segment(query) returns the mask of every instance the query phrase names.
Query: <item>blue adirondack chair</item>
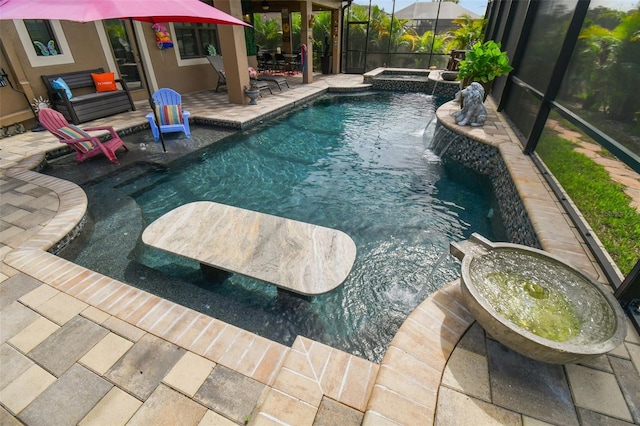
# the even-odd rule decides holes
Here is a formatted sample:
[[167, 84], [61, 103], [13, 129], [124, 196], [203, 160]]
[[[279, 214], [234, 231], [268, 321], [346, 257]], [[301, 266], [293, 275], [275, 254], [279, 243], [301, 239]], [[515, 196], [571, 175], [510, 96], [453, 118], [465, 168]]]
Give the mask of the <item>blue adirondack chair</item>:
[[155, 117], [153, 112], [146, 115], [148, 121], [155, 141], [159, 141], [159, 132], [165, 133], [172, 132], [183, 132], [187, 138], [190, 138], [190, 133], [189, 120], [190, 112], [182, 109], [181, 96], [178, 92], [168, 88], [161, 88], [152, 95], [160, 122], [160, 127], [156, 123]]

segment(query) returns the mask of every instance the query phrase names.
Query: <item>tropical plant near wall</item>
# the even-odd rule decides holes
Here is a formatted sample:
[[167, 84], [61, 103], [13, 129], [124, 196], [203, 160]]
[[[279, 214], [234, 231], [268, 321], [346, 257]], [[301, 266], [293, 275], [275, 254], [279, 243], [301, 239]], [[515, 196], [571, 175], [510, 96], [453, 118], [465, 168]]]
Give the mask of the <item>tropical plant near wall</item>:
[[614, 65], [610, 68], [611, 72], [609, 76], [612, 81], [611, 105], [608, 118], [619, 121], [630, 122], [640, 113], [640, 98], [638, 94], [640, 90], [640, 55], [640, 6], [636, 9], [628, 12], [622, 19], [620, 23], [613, 31], [614, 35], [620, 42], [616, 50], [616, 60]]
[[609, 101], [607, 100], [610, 90], [607, 86], [610, 82], [606, 79], [601, 78], [609, 73], [609, 69], [613, 64], [615, 55], [620, 42], [614, 35], [612, 31], [597, 25], [592, 25], [582, 30], [579, 37], [581, 50], [580, 49], [581, 57], [588, 58], [590, 66], [586, 67], [588, 74], [584, 76], [582, 81], [586, 84], [587, 91], [583, 96], [582, 108], [589, 110], [598, 110], [601, 108], [607, 113]]
[[301, 17], [300, 13], [291, 13], [291, 23], [290, 21], [291, 29], [291, 39], [293, 51], [295, 52], [299, 51], [302, 43], [301, 38]]
[[466, 54], [465, 59], [460, 62], [458, 79], [462, 80], [464, 86], [468, 85], [472, 82], [480, 82], [486, 85], [498, 77], [507, 74], [513, 70], [509, 63], [509, 59], [505, 51], [501, 51], [501, 44], [490, 40], [483, 43], [476, 43]]
[[282, 32], [280, 18], [275, 19], [271, 19], [262, 14], [254, 14], [254, 23], [253, 21], [255, 36], [255, 42], [261, 49], [270, 50], [274, 50], [282, 44]]
[[320, 59], [323, 55], [324, 49], [325, 51], [324, 44], [325, 36], [331, 36], [331, 12], [326, 11], [322, 11], [314, 14], [314, 23], [312, 29], [313, 59], [314, 69], [318, 69], [320, 66]]
[[559, 99], [588, 119], [634, 152], [639, 152], [640, 120], [640, 81], [637, 77], [640, 73], [640, 8], [624, 12], [614, 11], [603, 6], [591, 10], [580, 33], [577, 46], [561, 89]]
[[442, 54], [446, 53], [446, 44], [448, 36], [446, 33], [434, 35], [433, 31], [428, 31], [421, 35], [416, 34], [415, 31], [408, 31], [399, 38], [396, 52], [407, 52], [423, 54], [424, 55], [417, 55], [415, 62], [415, 67], [426, 67], [429, 61], [429, 54]]
[[418, 38], [418, 43], [413, 50], [413, 52], [418, 53], [445, 53], [446, 49], [446, 44], [448, 36], [447, 34], [440, 34], [434, 35], [433, 31], [428, 31]]
[[433, 57], [442, 57], [452, 49], [462, 48], [481, 39], [485, 21], [481, 19], [475, 20], [463, 15], [457, 21], [459, 28], [453, 32], [445, 32], [434, 35], [432, 31], [428, 31], [423, 34], [419, 34], [411, 26], [411, 21], [393, 16], [377, 6], [369, 7], [353, 4], [347, 10], [346, 22], [363, 23], [369, 22], [369, 25], [350, 25], [348, 32], [348, 41], [352, 56], [351, 61], [355, 63], [362, 63], [365, 50], [369, 53], [367, 66], [374, 64], [374, 66], [411, 66], [421, 68], [434, 63]]
[[449, 36], [446, 47], [449, 50], [466, 50], [471, 48], [475, 43], [483, 41], [484, 35], [484, 30], [486, 23], [486, 19], [472, 19], [469, 15], [465, 14], [452, 21], [459, 26], [457, 29], [448, 32]]
[[372, 8], [369, 41], [370, 51], [383, 52], [389, 51], [393, 52], [397, 51], [400, 42], [402, 38], [407, 32], [412, 31], [408, 26], [408, 20], [395, 17], [391, 20], [391, 16], [377, 6]]

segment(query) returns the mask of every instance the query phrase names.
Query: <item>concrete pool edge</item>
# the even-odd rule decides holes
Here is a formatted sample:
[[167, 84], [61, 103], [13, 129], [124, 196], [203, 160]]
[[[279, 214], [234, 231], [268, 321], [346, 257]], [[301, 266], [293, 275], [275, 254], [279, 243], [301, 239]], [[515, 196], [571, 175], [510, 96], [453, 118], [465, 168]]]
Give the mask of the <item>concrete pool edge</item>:
[[[430, 296], [413, 311], [403, 323], [390, 344], [380, 366], [380, 373], [376, 381], [363, 424], [374, 425], [384, 422], [404, 424], [434, 424], [439, 390], [433, 395], [414, 381], [417, 376], [425, 382], [436, 380], [439, 384], [452, 351], [468, 329], [475, 321], [462, 302], [460, 280], [456, 280]], [[456, 124], [453, 116], [460, 108], [458, 102], [450, 101], [435, 111], [438, 124], [461, 136], [458, 140], [461, 152], [470, 145], [482, 145], [494, 148], [493, 154], [499, 157], [502, 174], [516, 190], [517, 199], [512, 200], [520, 225], [533, 228], [534, 240], [524, 238], [527, 243], [534, 245], [539, 242], [543, 249], [561, 257], [589, 274], [610, 288], [608, 283], [570, 219], [547, 185], [533, 162], [525, 156], [518, 138], [495, 108], [492, 100], [488, 99], [487, 105], [496, 122], [480, 128], [462, 127]], [[477, 168], [461, 155], [453, 158], [481, 173]], [[436, 319], [441, 319], [441, 329], [430, 326]], [[411, 383], [398, 387], [398, 376]], [[397, 406], [403, 409], [388, 411], [388, 406]]]
[[[493, 155], [497, 155], [507, 169], [498, 171], [515, 189], [517, 197], [511, 200], [514, 219], [519, 221], [518, 226], [531, 228], [535, 240], [526, 235], [517, 237], [515, 243], [541, 248], [563, 258], [569, 263], [585, 271], [601, 283], [610, 286], [572, 221], [543, 178], [542, 173], [524, 153], [521, 143], [500, 113], [495, 113], [496, 109], [491, 99], [487, 98], [489, 113], [499, 121], [480, 127], [459, 126], [455, 123], [454, 114], [460, 107], [454, 100], [443, 105], [436, 111], [438, 124], [461, 136], [454, 144], [459, 144], [453, 158], [479, 171], [473, 161], [478, 160], [483, 162], [489, 159], [464, 158], [464, 151], [469, 146], [481, 146], [493, 148]], [[480, 170], [484, 175], [491, 173]]]
[[[343, 92], [348, 93], [357, 92], [369, 89], [369, 85], [362, 85], [348, 88], [312, 87], [303, 97], [282, 106], [269, 107], [267, 111], [262, 111], [264, 115], [260, 115], [256, 117], [249, 117], [243, 120], [223, 120], [207, 117], [206, 113], [195, 113], [191, 115], [191, 121], [195, 124], [213, 126], [240, 131], [247, 130], [261, 124], [266, 120], [273, 119], [288, 113], [309, 103], [329, 92]], [[70, 148], [63, 146], [50, 133], [41, 133], [47, 141], [56, 141], [46, 146], [43, 151], [25, 158], [4, 171], [7, 176], [14, 176], [25, 171], [37, 172], [45, 168], [48, 161], [73, 152]], [[43, 249], [55, 254], [66, 247], [81, 231], [86, 220], [86, 207], [85, 214], [77, 220], [57, 242], [49, 247], [42, 247]], [[140, 115], [137, 119], [131, 120], [125, 125], [119, 126], [114, 124], [115, 131], [124, 136], [150, 129], [145, 117], [139, 114], [129, 113], [133, 115]], [[105, 132], [101, 137], [108, 135]], [[73, 221], [73, 217], [68, 219]]]
[[372, 89], [401, 92], [422, 92], [440, 97], [446, 99], [453, 99], [455, 95], [460, 89], [460, 81], [448, 81], [441, 78], [441, 70], [421, 69], [386, 68], [380, 67], [363, 74], [363, 79], [364, 83], [370, 85]]
[[[294, 423], [298, 417], [288, 418], [281, 408], [296, 406], [294, 411], [312, 416], [311, 405], [317, 409], [324, 396], [364, 413], [364, 424], [377, 424], [384, 419], [407, 424], [417, 420], [421, 425], [433, 422], [440, 378], [447, 361], [456, 344], [474, 320], [461, 303], [459, 281], [449, 284], [423, 301], [407, 318], [389, 346], [383, 363], [379, 365], [300, 336], [290, 348], [163, 299], [72, 263], [37, 248], [17, 248], [7, 256], [4, 263], [44, 284], [34, 291], [48, 296], [29, 306], [37, 310], [62, 293], [68, 305], [79, 306], [77, 313], [123, 337], [150, 333], [193, 354], [229, 368], [268, 386], [256, 417], [275, 418]], [[420, 377], [417, 381], [407, 388], [406, 380], [412, 377]], [[28, 293], [25, 298], [36, 299]], [[389, 398], [396, 402], [389, 405]]]
[[[411, 351], [432, 349], [423, 347], [425, 341], [439, 343], [443, 349], [438, 357], [427, 359], [425, 379], [431, 386], [422, 386], [419, 394], [403, 394], [406, 389], [403, 385], [407, 378], [396, 374], [391, 353], [380, 365], [361, 364], [359, 359], [346, 357], [338, 351], [304, 338], [297, 339], [292, 348], [271, 347], [274, 353], [281, 349], [286, 353], [278, 358], [273, 369], [286, 370], [276, 388], [274, 378], [266, 380], [274, 384], [274, 391], [264, 395], [260, 404], [265, 418], [284, 416], [290, 408], [309, 415], [313, 406], [318, 407], [318, 383], [310, 381], [304, 389], [293, 390], [294, 384], [284, 376], [292, 374], [291, 366], [296, 365], [296, 357], [311, 361], [314, 350], [329, 354], [326, 360], [339, 361], [340, 365], [349, 365], [353, 362], [360, 366], [359, 371], [370, 369], [369, 376], [375, 380], [375, 384], [366, 380], [362, 383], [370, 383], [371, 398], [366, 389], [361, 395], [364, 399], [368, 399], [365, 420], [365, 424], [379, 424], [385, 420], [398, 419], [392, 423], [416, 424], [418, 418], [433, 422], [441, 376], [452, 347], [456, 345], [466, 328], [472, 321], [459, 303], [457, 285], [455, 281], [423, 302], [407, 319], [392, 341], [394, 355], [414, 362], [415, 358]], [[10, 262], [26, 270], [37, 272], [40, 266], [37, 262], [29, 262], [28, 259], [57, 259], [52, 255], [42, 252], [40, 248], [19, 248], [10, 255]], [[322, 393], [333, 399], [340, 398], [334, 384], [319, 387]], [[94, 318], [102, 317], [91, 304], [82, 314]], [[254, 342], [238, 336], [238, 347], [244, 351]], [[189, 321], [188, 314], [183, 314], [182, 319], [185, 326], [201, 319], [202, 314]], [[92, 279], [106, 285], [108, 280], [93, 272]], [[66, 265], [60, 259], [56, 261], [56, 268], [62, 268]], [[422, 333], [432, 333], [431, 338], [422, 341]], [[416, 396], [425, 397], [422, 403], [414, 404]], [[53, 269], [41, 277], [48, 281]], [[127, 318], [132, 318], [143, 312], [132, 312]], [[348, 405], [362, 406], [360, 402], [350, 401]], [[391, 394], [394, 398], [391, 404], [386, 398]], [[230, 346], [225, 351], [231, 353], [236, 350]], [[412, 371], [410, 377], [416, 378], [418, 374]], [[99, 323], [106, 324], [109, 320], [103, 320]], [[151, 322], [153, 318], [147, 317], [147, 322]], [[428, 330], [424, 323], [428, 320]], [[30, 174], [21, 177], [31, 178]], [[116, 320], [123, 321], [117, 317], [112, 317]], [[113, 285], [125, 285], [118, 282]], [[411, 407], [419, 411], [414, 413]], [[363, 379], [358, 375], [358, 382]], [[515, 155], [519, 150], [513, 149]], [[442, 322], [436, 321], [442, 317]]]

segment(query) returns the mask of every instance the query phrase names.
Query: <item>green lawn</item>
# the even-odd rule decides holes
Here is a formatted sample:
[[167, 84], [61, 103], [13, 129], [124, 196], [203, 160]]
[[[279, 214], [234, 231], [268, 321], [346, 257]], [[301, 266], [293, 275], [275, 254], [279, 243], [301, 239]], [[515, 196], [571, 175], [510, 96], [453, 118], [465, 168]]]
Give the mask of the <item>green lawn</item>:
[[591, 226], [604, 246], [618, 266], [625, 275], [630, 272], [640, 257], [640, 216], [636, 210], [629, 205], [630, 199], [623, 191], [623, 186], [611, 180], [605, 169], [584, 155], [575, 151], [576, 144], [560, 137], [555, 132], [546, 131], [535, 150], [565, 190]]

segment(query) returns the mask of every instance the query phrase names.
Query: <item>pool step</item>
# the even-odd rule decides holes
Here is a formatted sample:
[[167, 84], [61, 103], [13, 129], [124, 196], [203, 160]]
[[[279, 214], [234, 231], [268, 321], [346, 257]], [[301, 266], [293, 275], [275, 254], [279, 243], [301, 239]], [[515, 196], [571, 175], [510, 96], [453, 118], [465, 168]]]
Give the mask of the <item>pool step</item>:
[[163, 181], [167, 179], [167, 174], [168, 168], [164, 165], [153, 163], [145, 163], [143, 164], [139, 164], [134, 167], [136, 173], [128, 173], [118, 178], [118, 182], [114, 182], [113, 188], [118, 190], [132, 197], [144, 192], [149, 189], [155, 187]]

